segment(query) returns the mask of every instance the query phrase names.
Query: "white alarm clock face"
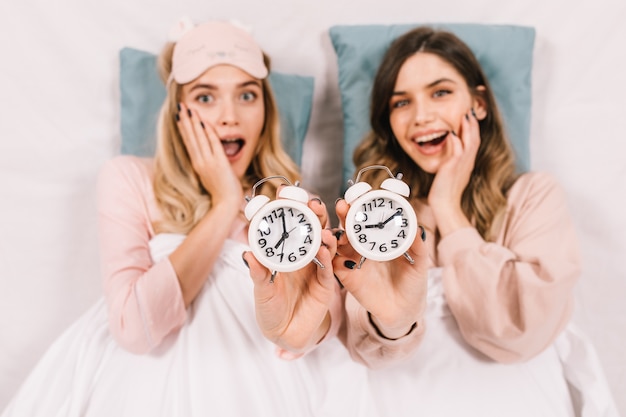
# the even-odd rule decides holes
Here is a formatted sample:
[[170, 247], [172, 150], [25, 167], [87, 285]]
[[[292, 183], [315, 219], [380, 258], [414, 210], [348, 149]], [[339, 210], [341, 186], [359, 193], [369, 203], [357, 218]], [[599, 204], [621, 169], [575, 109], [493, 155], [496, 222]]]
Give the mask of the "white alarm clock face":
[[412, 244], [416, 236], [418, 225], [414, 210], [408, 201], [400, 195], [386, 190], [376, 190], [367, 192], [351, 203], [346, 219], [346, 234], [354, 249], [366, 258], [378, 261], [388, 261], [403, 255]]
[[249, 243], [258, 261], [272, 271], [283, 272], [288, 272], [300, 269], [312, 261], [319, 249], [321, 242], [321, 225], [315, 213], [304, 204], [299, 202], [287, 199], [278, 199], [265, 204], [254, 216], [251, 220], [248, 233]]

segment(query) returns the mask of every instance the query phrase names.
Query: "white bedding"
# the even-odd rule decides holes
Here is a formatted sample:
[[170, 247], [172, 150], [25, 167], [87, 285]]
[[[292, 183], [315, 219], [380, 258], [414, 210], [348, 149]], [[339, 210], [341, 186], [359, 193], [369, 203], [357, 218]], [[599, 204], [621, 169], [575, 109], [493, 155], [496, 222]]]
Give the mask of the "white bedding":
[[[303, 165], [305, 186], [317, 188], [328, 205], [332, 205], [339, 191], [342, 128], [335, 56], [328, 35], [328, 27], [337, 24], [444, 22], [504, 23], [534, 26], [537, 30], [534, 60], [531, 141], [532, 169], [552, 172], [567, 190], [583, 250], [584, 270], [577, 292], [578, 304], [575, 319], [594, 342], [622, 414], [626, 414], [626, 361], [622, 353], [626, 340], [626, 232], [626, 221], [622, 214], [626, 199], [626, 170], [623, 125], [626, 112], [626, 25], [626, 3], [622, 0], [603, 0], [579, 4], [564, 0], [528, 0], [522, 3], [496, 0], [387, 1], [359, 0], [299, 2], [290, 0], [208, 2], [197, 0], [109, 0], [105, 2], [61, 0], [55, 2], [4, 0], [0, 4], [0, 183], [1, 196], [0, 241], [0, 410], [51, 342], [98, 298], [101, 292], [96, 238], [94, 184], [100, 164], [119, 150], [118, 52], [124, 45], [157, 52], [174, 18], [187, 13], [196, 20], [211, 18], [235, 18], [253, 27], [257, 39], [272, 58], [276, 71], [315, 76], [315, 99]], [[321, 168], [335, 175], [316, 175]]]

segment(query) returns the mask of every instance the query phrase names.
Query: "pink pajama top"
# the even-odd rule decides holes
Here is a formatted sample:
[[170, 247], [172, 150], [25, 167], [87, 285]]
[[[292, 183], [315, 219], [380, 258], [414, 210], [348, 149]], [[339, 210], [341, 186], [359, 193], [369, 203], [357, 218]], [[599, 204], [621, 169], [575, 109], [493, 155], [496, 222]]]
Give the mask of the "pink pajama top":
[[[98, 201], [99, 233], [102, 275], [104, 280], [104, 292], [108, 308], [110, 330], [115, 340], [124, 348], [135, 353], [145, 353], [158, 346], [167, 335], [182, 327], [188, 317], [178, 280], [172, 265], [167, 257], [156, 263], [151, 259], [149, 243], [155, 234], [151, 223], [161, 217], [153, 193], [154, 160], [129, 156], [118, 156], [106, 162], [100, 172], [98, 184]], [[247, 221], [242, 217], [233, 224], [230, 238], [247, 244]], [[337, 297], [337, 304], [331, 308], [331, 327], [325, 338], [336, 336], [341, 320], [341, 299]], [[278, 356], [290, 358], [289, 352], [277, 349]]]
[[[526, 173], [519, 178], [509, 192], [507, 211], [501, 229], [495, 242], [487, 242], [471, 227], [455, 231], [437, 243], [434, 236], [435, 224], [433, 213], [429, 206], [419, 203], [416, 207], [418, 222], [426, 227], [431, 267], [442, 267], [442, 277], [446, 300], [466, 342], [495, 361], [502, 362], [524, 361], [539, 353], [552, 343], [571, 318], [573, 305], [573, 290], [581, 270], [581, 259], [574, 226], [568, 210], [566, 196], [553, 178], [546, 173]], [[376, 368], [405, 357], [418, 347], [422, 334], [415, 332], [397, 340], [387, 340], [377, 335], [367, 318], [367, 312], [348, 294], [346, 298], [348, 347], [353, 357], [371, 367]], [[428, 333], [428, 322], [421, 330]]]

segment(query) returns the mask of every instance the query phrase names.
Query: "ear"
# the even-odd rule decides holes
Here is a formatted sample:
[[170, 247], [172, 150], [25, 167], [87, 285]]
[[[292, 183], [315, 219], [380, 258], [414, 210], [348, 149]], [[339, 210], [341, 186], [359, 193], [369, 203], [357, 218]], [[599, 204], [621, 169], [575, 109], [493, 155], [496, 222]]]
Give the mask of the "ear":
[[473, 98], [472, 107], [475, 113], [478, 120], [482, 120], [486, 117], [488, 113], [488, 109], [483, 95], [486, 90], [485, 86], [480, 85], [476, 87], [476, 93]]

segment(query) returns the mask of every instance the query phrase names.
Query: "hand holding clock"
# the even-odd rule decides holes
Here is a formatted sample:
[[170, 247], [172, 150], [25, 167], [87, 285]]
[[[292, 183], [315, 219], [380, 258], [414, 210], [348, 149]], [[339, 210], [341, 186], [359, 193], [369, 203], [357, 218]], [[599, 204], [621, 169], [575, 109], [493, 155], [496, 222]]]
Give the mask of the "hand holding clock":
[[[275, 279], [271, 281], [272, 271], [261, 264], [252, 252], [243, 252], [243, 258], [250, 269], [250, 275], [254, 283], [254, 293], [257, 321], [264, 335], [278, 346], [294, 353], [303, 353], [322, 339], [330, 329], [330, 308], [340, 301], [338, 286], [333, 274], [332, 259], [336, 253], [337, 241], [330, 230], [324, 229], [321, 232], [321, 245], [316, 252], [316, 258], [324, 268], [313, 262], [309, 262], [301, 268], [292, 272], [277, 272]], [[325, 227], [328, 223], [328, 215], [325, 205], [318, 199], [311, 199], [307, 205], [316, 216], [315, 220]], [[281, 237], [273, 246], [276, 250], [280, 245], [285, 245], [293, 231], [289, 226], [285, 215], [288, 219], [291, 214], [283, 213], [280, 222]]]
[[[337, 253], [333, 260], [334, 273], [348, 291], [369, 313], [372, 321], [385, 338], [394, 339], [401, 337], [410, 332], [414, 325], [422, 316], [426, 303], [428, 252], [423, 240], [425, 234], [417, 232], [419, 236], [413, 240], [406, 253], [415, 261], [411, 264], [405, 257], [401, 256], [389, 261], [377, 261], [369, 259], [358, 268], [361, 257], [344, 233], [339, 234]], [[346, 217], [350, 207], [344, 199], [337, 201], [336, 211], [341, 224], [346, 224]], [[384, 222], [376, 223], [374, 227], [389, 221], [399, 215], [397, 211]]]

